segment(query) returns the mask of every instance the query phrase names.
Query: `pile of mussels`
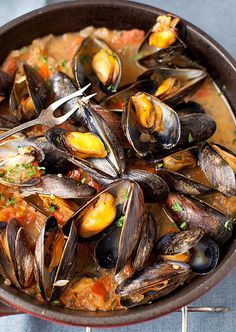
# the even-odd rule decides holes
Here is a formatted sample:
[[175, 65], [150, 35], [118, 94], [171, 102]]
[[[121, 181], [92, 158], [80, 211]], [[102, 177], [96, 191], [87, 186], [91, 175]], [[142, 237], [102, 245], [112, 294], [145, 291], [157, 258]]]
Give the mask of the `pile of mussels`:
[[[95, 244], [94, 258], [100, 267], [112, 271], [118, 284], [116, 292], [121, 298], [121, 304], [128, 308], [150, 302], [171, 292], [194, 274], [203, 275], [215, 270], [219, 257], [219, 248], [231, 237], [233, 220], [205, 202], [203, 196], [217, 191], [228, 197], [236, 194], [235, 174], [236, 170], [236, 154], [222, 145], [205, 142], [216, 132], [216, 122], [205, 113], [201, 106], [193, 102], [184, 102], [184, 98], [198, 88], [207, 76], [206, 70], [186, 57], [186, 26], [177, 18], [169, 15], [158, 17], [155, 26], [147, 33], [139, 50], [138, 63], [147, 69], [132, 86], [119, 87], [122, 71], [121, 61], [105, 42], [92, 36], [85, 39], [74, 57], [73, 66], [74, 80], [62, 72], [57, 72], [51, 79], [51, 94], [55, 100], [70, 94], [91, 81], [93, 88], [103, 92], [103, 99], [87, 104], [74, 99], [66, 103], [60, 111], [64, 114], [78, 103], [78, 110], [69, 120], [74, 130], [53, 127], [46, 130], [45, 135], [38, 137], [27, 137], [27, 133], [21, 133], [1, 143], [0, 182], [5, 185], [18, 187], [22, 196], [41, 194], [77, 201], [79, 208], [62, 228], [54, 217], [48, 216], [37, 240], [34, 252], [32, 251], [21, 223], [16, 218], [1, 224], [0, 263], [3, 275], [19, 288], [28, 288], [36, 278], [42, 297], [49, 303], [59, 298], [68, 287], [76, 274], [76, 260], [79, 254], [77, 243], [92, 240]], [[6, 73], [0, 71], [0, 92], [1, 100], [9, 96], [9, 114], [0, 116], [0, 124], [3, 131], [37, 117], [46, 106], [48, 95], [46, 84], [35, 69], [25, 63], [21, 72], [16, 72], [13, 83]], [[179, 228], [177, 232], [167, 234], [160, 238], [158, 234], [160, 227], [158, 217], [147, 210], [147, 203], [163, 202], [166, 212]], [[13, 171], [11, 177], [6, 170], [22, 163], [27, 164], [35, 161], [46, 168], [47, 174], [40, 177], [26, 176]], [[103, 188], [98, 194], [92, 186], [81, 184], [65, 175], [68, 171], [78, 167], [88, 173]], [[209, 182], [209, 187], [178, 172], [183, 168], [192, 165], [196, 159], [199, 167]], [[159, 165], [154, 173], [138, 169], [126, 169], [127, 160], [141, 159], [153, 165]], [[127, 264], [131, 264], [133, 273], [130, 277], [121, 272]], [[116, 98], [123, 100], [120, 107], [112, 107]], [[116, 127], [120, 128], [119, 137], [115, 137]], [[81, 61], [85, 55], [89, 57], [87, 62]]]

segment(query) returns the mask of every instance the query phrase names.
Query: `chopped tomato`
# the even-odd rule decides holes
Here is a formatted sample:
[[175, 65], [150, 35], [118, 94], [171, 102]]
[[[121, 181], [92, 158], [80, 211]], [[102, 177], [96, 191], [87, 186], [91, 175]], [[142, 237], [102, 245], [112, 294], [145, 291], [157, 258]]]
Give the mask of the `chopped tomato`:
[[17, 208], [15, 207], [7, 207], [1, 210], [0, 211], [0, 220], [2, 221], [6, 221], [12, 218], [16, 217], [17, 212]]
[[3, 70], [9, 74], [9, 75], [13, 75], [17, 67], [17, 63], [16, 58], [15, 58], [11, 56], [9, 56], [6, 60], [3, 67]]
[[58, 210], [56, 210], [52, 215], [57, 219], [58, 223], [62, 223], [64, 218], [64, 215]]
[[39, 68], [39, 72], [41, 76], [45, 79], [48, 79], [50, 75], [48, 66], [45, 64], [41, 64], [41, 66]]
[[93, 286], [91, 288], [92, 292], [97, 295], [103, 297], [107, 294], [107, 292], [106, 288], [104, 284], [101, 280], [97, 280]]

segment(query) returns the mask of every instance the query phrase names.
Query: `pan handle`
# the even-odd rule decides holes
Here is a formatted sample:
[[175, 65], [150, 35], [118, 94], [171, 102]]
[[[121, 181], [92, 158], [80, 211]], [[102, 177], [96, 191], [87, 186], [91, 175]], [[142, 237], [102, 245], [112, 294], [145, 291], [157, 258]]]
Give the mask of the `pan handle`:
[[5, 316], [17, 314], [21, 314], [21, 312], [16, 309], [11, 307], [4, 303], [5, 302], [0, 301], [0, 317]]

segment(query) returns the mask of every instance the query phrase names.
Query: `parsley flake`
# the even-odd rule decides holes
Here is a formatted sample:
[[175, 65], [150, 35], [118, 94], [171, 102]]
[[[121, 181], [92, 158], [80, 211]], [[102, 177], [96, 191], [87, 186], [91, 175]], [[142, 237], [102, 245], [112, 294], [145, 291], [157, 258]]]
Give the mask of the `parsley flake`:
[[224, 225], [225, 228], [231, 231], [233, 227], [234, 219], [232, 218], [228, 218], [230, 219], [227, 219]]
[[159, 163], [157, 163], [156, 166], [157, 169], [163, 168], [163, 163], [161, 162]]
[[183, 230], [188, 230], [188, 226], [187, 222], [183, 222], [180, 226], [180, 229]]
[[188, 137], [188, 143], [189, 143], [193, 142], [193, 137], [191, 133], [192, 132], [189, 132]]
[[56, 206], [52, 204], [51, 204], [49, 208], [49, 210], [52, 214], [53, 213], [56, 211]]
[[51, 302], [53, 305], [57, 305], [60, 304], [60, 301], [58, 300], [54, 300]]
[[5, 200], [5, 194], [2, 192], [0, 195], [0, 200], [3, 201]]
[[171, 207], [171, 209], [175, 212], [179, 212], [183, 211], [183, 209], [179, 203], [177, 202], [175, 202]]
[[84, 184], [86, 182], [86, 178], [84, 178], [79, 182], [82, 184]]
[[125, 200], [127, 200], [129, 196], [129, 194], [127, 190], [125, 193], [124, 191], [123, 198]]
[[123, 225], [125, 216], [123, 214], [120, 218], [119, 217], [115, 223], [118, 228], [121, 228]]
[[14, 198], [11, 198], [7, 200], [6, 205], [7, 206], [12, 206], [12, 208], [15, 204], [15, 202]]

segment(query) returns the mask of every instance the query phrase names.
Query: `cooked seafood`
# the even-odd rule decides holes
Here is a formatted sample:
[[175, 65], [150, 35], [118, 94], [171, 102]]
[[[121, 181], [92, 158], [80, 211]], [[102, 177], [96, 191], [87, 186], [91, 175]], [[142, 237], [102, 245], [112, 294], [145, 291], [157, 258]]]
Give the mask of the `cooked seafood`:
[[0, 68], [0, 128], [2, 132], [38, 117], [48, 104], [75, 92], [90, 82], [89, 92], [97, 92], [92, 101], [71, 99], [57, 110], [55, 116], [68, 115], [72, 108], [79, 107], [65, 123], [53, 127], [35, 126], [0, 142], [0, 270], [7, 287], [15, 287], [49, 305], [62, 305], [66, 308], [84, 310], [115, 310], [134, 307], [155, 301], [180, 287], [196, 275], [201, 276], [214, 271], [219, 261], [224, 259], [222, 246], [231, 240], [236, 216], [235, 204], [236, 186], [235, 123], [228, 105], [206, 70], [187, 56], [185, 43], [187, 30], [180, 18], [170, 15], [161, 15], [146, 35], [140, 30], [121, 31], [90, 27], [81, 31], [57, 36], [46, 36], [19, 50], [11, 52]]

